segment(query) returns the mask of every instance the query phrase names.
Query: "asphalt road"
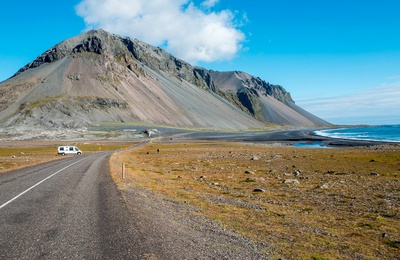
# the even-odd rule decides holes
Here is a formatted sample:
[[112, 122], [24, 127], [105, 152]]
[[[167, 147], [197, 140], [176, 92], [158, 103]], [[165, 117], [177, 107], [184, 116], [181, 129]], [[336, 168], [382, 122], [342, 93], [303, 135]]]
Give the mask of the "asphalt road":
[[15, 171], [0, 174], [0, 259], [142, 259], [144, 254], [139, 242], [142, 238], [138, 231], [120, 194], [108, 173], [108, 159], [111, 153], [99, 153], [99, 154], [79, 156], [69, 156], [60, 160], [42, 164]]

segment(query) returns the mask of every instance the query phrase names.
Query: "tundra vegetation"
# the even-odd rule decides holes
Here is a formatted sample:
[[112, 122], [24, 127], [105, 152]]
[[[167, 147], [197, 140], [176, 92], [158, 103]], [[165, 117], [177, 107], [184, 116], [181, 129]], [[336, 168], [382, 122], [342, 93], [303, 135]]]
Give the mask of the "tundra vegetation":
[[[194, 142], [190, 143], [151, 143], [136, 149], [113, 154], [110, 165], [114, 180], [122, 190], [138, 187], [148, 189], [169, 199], [195, 209], [190, 214], [204, 216], [217, 222], [223, 227], [258, 242], [264, 243], [273, 249], [267, 253], [274, 259], [282, 258], [289, 259], [397, 259], [400, 254], [400, 187], [399, 183], [400, 171], [400, 146], [392, 146], [324, 149], [311, 149], [269, 144], [251, 144], [220, 142]], [[123, 162], [125, 166], [125, 179], [121, 175], [121, 166]]]
[[130, 143], [124, 142], [94, 141], [92, 142], [61, 142], [57, 143], [41, 142], [21, 142], [3, 143], [0, 147], [0, 173], [6, 171], [25, 167], [59, 159], [64, 157], [57, 155], [57, 147], [61, 145], [71, 145], [78, 146], [82, 150], [84, 154], [92, 153], [102, 151], [106, 151], [124, 149], [136, 143], [132, 142]]
[[[202, 216], [213, 220], [225, 228], [258, 242], [266, 244], [272, 250], [268, 252], [272, 259], [284, 258], [289, 259], [397, 259], [400, 254], [400, 184], [400, 147], [392, 145], [364, 147], [324, 149], [307, 149], [275, 144], [257, 144], [222, 142], [201, 142], [181, 143], [173, 140], [174, 143], [151, 143], [132, 150], [126, 150], [138, 142], [112, 141], [96, 141], [67, 143], [78, 146], [86, 154], [100, 151], [121, 150], [111, 156], [110, 165], [112, 177], [122, 191], [134, 188], [148, 189], [170, 201], [186, 205], [194, 216]], [[58, 146], [66, 143], [34, 142], [1, 143], [0, 156], [0, 173], [9, 170], [65, 157], [56, 155]], [[121, 166], [123, 162], [125, 166], [125, 178], [121, 179]]]

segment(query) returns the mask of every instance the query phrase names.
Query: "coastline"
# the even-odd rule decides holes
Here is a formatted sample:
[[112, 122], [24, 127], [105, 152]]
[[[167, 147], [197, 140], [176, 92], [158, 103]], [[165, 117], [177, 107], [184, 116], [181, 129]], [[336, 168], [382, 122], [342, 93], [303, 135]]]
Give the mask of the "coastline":
[[308, 129], [279, 130], [277, 131], [267, 132], [246, 137], [242, 139], [242, 141], [255, 142], [265, 142], [269, 143], [274, 142], [280, 142], [285, 144], [292, 145], [300, 142], [307, 143], [311, 144], [319, 142], [326, 147], [346, 147], [365, 146], [388, 145], [400, 145], [398, 142], [379, 141], [367, 140], [360, 140], [331, 137], [319, 135], [316, 132], [316, 131], [329, 129], [327, 128], [310, 128]]
[[[207, 141], [222, 141], [243, 142], [266, 143], [280, 143], [286, 145], [294, 145], [298, 143], [305, 143], [304, 148], [309, 144], [311, 149], [313, 144], [318, 143], [321, 148], [326, 147], [344, 147], [365, 146], [388, 145], [400, 145], [398, 142], [349, 139], [319, 135], [317, 131], [342, 128], [352, 128], [352, 126], [331, 126], [333, 127], [311, 128], [304, 128], [282, 129], [259, 131], [215, 131], [216, 130], [200, 131], [175, 128], [158, 128], [162, 136], [158, 136], [159, 140], [169, 142], [170, 140], [177, 141], [186, 141], [190, 140]], [[86, 131], [52, 131], [51, 130], [38, 132], [32, 131], [19, 134], [13, 133], [7, 133], [0, 137], [0, 147], [13, 146], [20, 146], [24, 144], [56, 143], [58, 144], [62, 143], [97, 142], [139, 142], [145, 140], [149, 140], [149, 138], [143, 136], [139, 138], [139, 134], [135, 132], [130, 132], [114, 130], [112, 136], [106, 132]], [[139, 127], [137, 132], [141, 129], [146, 127]]]

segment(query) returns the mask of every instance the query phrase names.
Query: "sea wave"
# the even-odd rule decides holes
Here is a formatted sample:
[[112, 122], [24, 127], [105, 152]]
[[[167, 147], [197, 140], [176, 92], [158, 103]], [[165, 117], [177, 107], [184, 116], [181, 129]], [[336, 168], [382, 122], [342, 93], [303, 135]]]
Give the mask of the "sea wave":
[[362, 127], [356, 128], [358, 127], [352, 128], [342, 128], [330, 129], [318, 130], [314, 132], [317, 135], [332, 138], [336, 138], [352, 140], [378, 141], [383, 142], [400, 142], [400, 125], [386, 125], [384, 126]]

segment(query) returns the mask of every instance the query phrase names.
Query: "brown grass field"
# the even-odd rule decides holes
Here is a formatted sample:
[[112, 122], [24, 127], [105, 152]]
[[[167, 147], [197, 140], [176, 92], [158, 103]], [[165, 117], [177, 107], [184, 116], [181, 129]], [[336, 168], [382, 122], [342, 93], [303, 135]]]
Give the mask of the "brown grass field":
[[[311, 149], [269, 144], [252, 144], [221, 142], [194, 142], [190, 143], [151, 143], [136, 149], [115, 153], [110, 160], [110, 166], [113, 178], [122, 190], [137, 186], [147, 188], [172, 200], [190, 205], [198, 209], [192, 213], [213, 219], [225, 228], [267, 245], [274, 249], [267, 253], [274, 259], [400, 259], [400, 146], [391, 145], [372, 147], [321, 149]], [[60, 158], [56, 153], [59, 143], [37, 142], [35, 143], [16, 143], [2, 144], [0, 151], [0, 173], [6, 171]], [[85, 154], [100, 151], [106, 151], [128, 148], [136, 143], [94, 141], [69, 144], [78, 146]], [[126, 164], [125, 179], [121, 179], [121, 163]]]
[[[286, 146], [219, 142], [196, 142], [192, 143], [149, 144], [140, 148], [116, 154], [111, 158], [111, 167], [114, 179], [122, 189], [138, 186], [144, 187], [175, 201], [192, 205], [198, 209], [192, 214], [200, 214], [218, 222], [225, 228], [272, 247], [272, 251], [267, 253], [274, 259], [400, 259], [400, 146], [391, 146], [326, 149], [314, 149], [298, 148]], [[125, 177], [122, 181], [121, 170], [122, 163], [126, 164]]]
[[60, 145], [72, 145], [77, 146], [82, 150], [84, 154], [92, 153], [100, 151], [107, 151], [127, 148], [135, 144], [135, 142], [126, 142], [104, 141], [92, 141], [90, 142], [59, 142], [55, 143], [49, 142], [16, 142], [0, 143], [0, 173], [6, 171], [25, 167], [45, 162], [63, 158], [63, 156], [57, 154], [57, 147]]

